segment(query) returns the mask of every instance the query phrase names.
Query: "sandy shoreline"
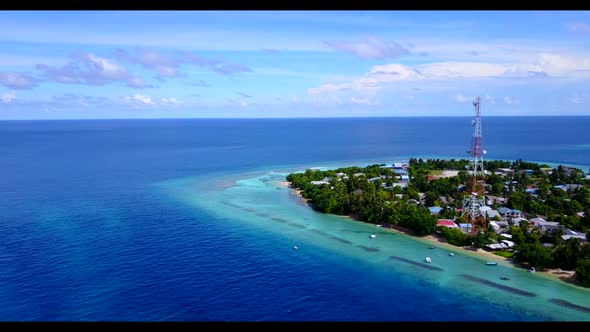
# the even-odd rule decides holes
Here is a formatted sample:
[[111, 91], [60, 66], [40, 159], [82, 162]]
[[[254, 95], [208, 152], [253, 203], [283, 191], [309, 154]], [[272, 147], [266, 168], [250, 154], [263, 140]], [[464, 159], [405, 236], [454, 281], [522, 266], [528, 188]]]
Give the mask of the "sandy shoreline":
[[[499, 256], [480, 248], [474, 250], [468, 247], [461, 247], [450, 244], [443, 238], [431, 235], [420, 237], [413, 235], [412, 231], [398, 226], [390, 225], [382, 225], [381, 229], [386, 229], [393, 232], [413, 237], [415, 239], [441, 247], [453, 252], [461, 252], [464, 254], [484, 258], [489, 261], [493, 261], [503, 265], [518, 269], [522, 269], [524, 268], [515, 264], [511, 259]], [[542, 271], [537, 271], [536, 273], [548, 278], [558, 281], [565, 282], [569, 284], [576, 285], [573, 281], [574, 271], [566, 271], [558, 269], [549, 269]], [[294, 191], [304, 204], [307, 204], [307, 200], [302, 196], [299, 189], [291, 188]], [[290, 182], [286, 181], [280, 183], [281, 186], [290, 188]], [[342, 217], [351, 219], [362, 222], [349, 216], [340, 216]], [[372, 225], [374, 224], [366, 223]]]

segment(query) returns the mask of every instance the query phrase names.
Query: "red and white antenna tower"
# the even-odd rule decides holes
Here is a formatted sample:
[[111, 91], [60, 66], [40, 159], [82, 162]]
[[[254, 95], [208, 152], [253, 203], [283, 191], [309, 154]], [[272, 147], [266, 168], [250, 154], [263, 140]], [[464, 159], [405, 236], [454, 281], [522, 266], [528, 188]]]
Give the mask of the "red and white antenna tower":
[[475, 110], [475, 117], [472, 122], [473, 131], [471, 148], [467, 152], [471, 158], [468, 165], [466, 167], [468, 171], [468, 177], [465, 189], [469, 195], [464, 199], [463, 204], [462, 214], [467, 216], [468, 220], [473, 226], [486, 229], [487, 225], [486, 219], [479, 208], [485, 205], [485, 174], [483, 162], [483, 158], [486, 152], [483, 148], [482, 141], [482, 136], [480, 112], [480, 97], [477, 97], [473, 103]]

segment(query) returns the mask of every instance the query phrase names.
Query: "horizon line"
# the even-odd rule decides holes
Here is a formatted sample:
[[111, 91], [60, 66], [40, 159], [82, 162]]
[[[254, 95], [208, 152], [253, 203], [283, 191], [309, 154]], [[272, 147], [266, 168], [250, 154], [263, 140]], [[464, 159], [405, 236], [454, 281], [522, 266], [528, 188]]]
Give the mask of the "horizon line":
[[[396, 118], [471, 118], [474, 116], [466, 115], [425, 115], [411, 116], [400, 115], [396, 116], [343, 116], [321, 117], [161, 117], [139, 118], [130, 117], [128, 118], [56, 118], [50, 119], [46, 118], [16, 119], [0, 119], [0, 121], [75, 121], [118, 120], [303, 120], [326, 119], [373, 119]], [[553, 117], [590, 117], [590, 115], [578, 115], [567, 114], [563, 115], [481, 115], [482, 118], [499, 117], [526, 117], [530, 118]]]

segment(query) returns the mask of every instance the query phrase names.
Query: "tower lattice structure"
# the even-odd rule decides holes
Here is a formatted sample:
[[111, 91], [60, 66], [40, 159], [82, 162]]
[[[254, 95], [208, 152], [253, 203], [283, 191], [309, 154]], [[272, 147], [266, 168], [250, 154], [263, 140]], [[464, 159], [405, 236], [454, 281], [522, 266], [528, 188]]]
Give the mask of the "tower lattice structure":
[[468, 194], [463, 201], [462, 215], [466, 216], [468, 221], [473, 225], [474, 230], [482, 229], [485, 230], [488, 226], [486, 217], [479, 208], [485, 205], [485, 174], [483, 160], [484, 154], [487, 152], [483, 149], [480, 110], [480, 97], [477, 97], [473, 103], [475, 110], [475, 117], [472, 122], [473, 131], [471, 148], [467, 152], [470, 157], [469, 163], [467, 166], [467, 178], [465, 190]]

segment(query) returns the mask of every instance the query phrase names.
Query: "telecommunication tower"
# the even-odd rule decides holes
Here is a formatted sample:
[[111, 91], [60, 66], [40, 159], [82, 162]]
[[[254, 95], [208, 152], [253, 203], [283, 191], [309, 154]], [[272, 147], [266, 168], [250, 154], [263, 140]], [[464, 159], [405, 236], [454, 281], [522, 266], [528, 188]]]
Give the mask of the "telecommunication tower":
[[466, 215], [468, 220], [473, 226], [474, 229], [488, 229], [487, 221], [479, 207], [485, 206], [485, 174], [483, 162], [483, 157], [486, 153], [482, 145], [482, 136], [480, 112], [480, 99], [478, 96], [473, 103], [475, 110], [475, 117], [472, 122], [473, 131], [471, 148], [467, 152], [471, 158], [467, 167], [467, 178], [465, 190], [468, 194], [463, 201], [462, 215]]

